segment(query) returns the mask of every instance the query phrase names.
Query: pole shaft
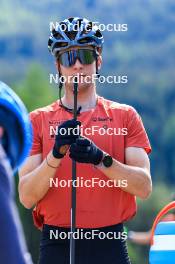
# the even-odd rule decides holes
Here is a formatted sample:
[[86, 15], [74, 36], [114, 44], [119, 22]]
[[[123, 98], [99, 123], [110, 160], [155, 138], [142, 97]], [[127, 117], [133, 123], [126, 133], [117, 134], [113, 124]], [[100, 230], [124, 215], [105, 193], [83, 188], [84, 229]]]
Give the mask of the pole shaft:
[[[76, 179], [76, 161], [73, 160], [72, 163], [72, 199], [71, 204], [72, 202], [71, 211], [71, 230], [70, 247], [70, 264], [75, 264], [75, 240], [73, 236], [73, 235], [76, 230], [76, 188], [73, 184]], [[74, 86], [73, 90], [74, 98], [74, 107], [73, 116], [76, 121], [77, 119], [77, 99], [78, 89], [77, 76], [74, 81]]]

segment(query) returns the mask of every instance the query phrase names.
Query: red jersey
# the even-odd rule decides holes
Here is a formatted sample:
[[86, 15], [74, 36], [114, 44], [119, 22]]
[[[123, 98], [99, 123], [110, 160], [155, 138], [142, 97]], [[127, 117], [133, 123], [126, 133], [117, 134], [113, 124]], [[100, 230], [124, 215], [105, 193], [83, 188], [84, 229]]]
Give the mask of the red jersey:
[[[144, 148], [148, 154], [151, 150], [150, 144], [142, 122], [140, 117], [134, 108], [130, 106], [110, 101], [98, 96], [96, 108], [81, 113], [78, 117], [82, 125], [82, 133], [91, 140], [101, 149], [109, 154], [115, 159], [122, 163], [125, 163], [125, 148], [130, 147], [137, 147]], [[115, 186], [111, 187], [105, 186], [103, 188], [97, 184], [91, 187], [81, 186], [77, 186], [77, 195], [76, 224], [77, 228], [92, 228], [108, 226], [123, 222], [133, 217], [136, 212], [136, 205], [135, 196], [124, 191], [120, 188]], [[73, 118], [72, 115], [59, 105], [59, 100], [50, 105], [36, 110], [30, 113], [34, 134], [32, 150], [30, 156], [41, 153], [43, 161], [53, 147], [57, 127], [64, 121]], [[37, 226], [41, 228], [43, 224], [65, 227], [70, 227], [71, 190], [71, 186], [52, 185], [45, 196], [38, 203], [33, 211], [34, 221]], [[110, 179], [91, 164], [77, 163], [77, 178], [85, 180], [96, 178], [104, 182]], [[60, 165], [55, 174], [54, 180], [56, 184], [56, 179], [65, 183], [72, 179], [72, 161], [67, 154], [61, 161]]]

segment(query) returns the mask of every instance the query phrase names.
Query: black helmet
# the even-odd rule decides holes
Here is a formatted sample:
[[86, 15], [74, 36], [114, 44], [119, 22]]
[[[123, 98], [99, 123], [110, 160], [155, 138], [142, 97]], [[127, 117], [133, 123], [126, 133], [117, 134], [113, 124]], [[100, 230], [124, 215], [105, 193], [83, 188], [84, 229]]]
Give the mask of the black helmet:
[[97, 48], [102, 48], [104, 40], [103, 36], [97, 26], [85, 18], [73, 17], [71, 17], [60, 22], [51, 32], [48, 43], [48, 48], [52, 55], [57, 56], [59, 52], [72, 46], [86, 46], [88, 45], [93, 46]]

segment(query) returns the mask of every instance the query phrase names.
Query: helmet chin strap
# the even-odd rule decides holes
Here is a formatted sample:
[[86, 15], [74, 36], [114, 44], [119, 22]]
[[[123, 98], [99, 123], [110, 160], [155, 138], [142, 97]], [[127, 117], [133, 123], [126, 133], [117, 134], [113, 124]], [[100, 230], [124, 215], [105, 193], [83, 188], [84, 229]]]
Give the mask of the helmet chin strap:
[[98, 59], [96, 59], [96, 74], [99, 79], [100, 75], [98, 71]]

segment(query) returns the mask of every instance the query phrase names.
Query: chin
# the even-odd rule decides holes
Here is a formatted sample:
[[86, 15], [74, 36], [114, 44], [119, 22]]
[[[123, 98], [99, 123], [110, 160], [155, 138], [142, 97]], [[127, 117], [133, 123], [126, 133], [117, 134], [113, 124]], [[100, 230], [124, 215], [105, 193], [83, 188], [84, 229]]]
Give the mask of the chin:
[[[92, 84], [90, 83], [91, 84], [85, 83], [78, 83], [78, 87], [79, 91], [86, 91], [84, 90], [88, 91], [87, 90], [92, 88]], [[73, 90], [73, 82], [72, 84], [70, 84], [66, 87], [69, 89]]]

